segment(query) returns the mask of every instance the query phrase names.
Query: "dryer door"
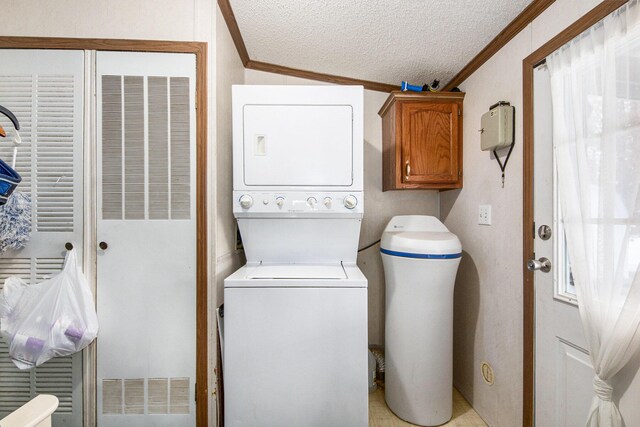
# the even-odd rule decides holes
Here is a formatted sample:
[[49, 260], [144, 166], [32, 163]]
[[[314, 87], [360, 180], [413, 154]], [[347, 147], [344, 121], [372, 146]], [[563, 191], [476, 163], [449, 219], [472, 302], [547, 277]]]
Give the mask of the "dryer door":
[[243, 128], [244, 184], [252, 186], [350, 186], [353, 182], [353, 108], [349, 105], [245, 105], [243, 109]]

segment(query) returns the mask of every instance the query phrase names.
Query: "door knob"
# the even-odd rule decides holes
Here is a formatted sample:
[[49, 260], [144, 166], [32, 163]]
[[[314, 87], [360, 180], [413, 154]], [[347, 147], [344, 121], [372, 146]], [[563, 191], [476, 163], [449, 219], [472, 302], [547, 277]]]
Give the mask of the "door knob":
[[546, 273], [550, 272], [551, 268], [551, 264], [550, 260], [542, 256], [539, 260], [531, 259], [527, 262], [527, 266], [528, 270], [532, 271], [536, 271], [538, 270], [542, 272]]
[[99, 248], [103, 250], [106, 250], [108, 248], [108, 244], [104, 241], [99, 243]]

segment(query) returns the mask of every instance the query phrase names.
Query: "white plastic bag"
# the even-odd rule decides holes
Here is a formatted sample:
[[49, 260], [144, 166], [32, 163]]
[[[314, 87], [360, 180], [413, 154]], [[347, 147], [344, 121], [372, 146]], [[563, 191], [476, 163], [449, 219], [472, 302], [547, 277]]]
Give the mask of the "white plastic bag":
[[0, 335], [9, 343], [9, 353], [14, 364], [20, 369], [29, 369], [40, 365], [52, 358], [70, 355], [82, 350], [96, 338], [98, 330], [98, 323], [90, 288], [78, 265], [75, 249], [67, 252], [65, 264], [62, 271], [48, 280], [30, 286], [17, 277], [10, 277], [6, 279], [3, 290], [0, 294]]

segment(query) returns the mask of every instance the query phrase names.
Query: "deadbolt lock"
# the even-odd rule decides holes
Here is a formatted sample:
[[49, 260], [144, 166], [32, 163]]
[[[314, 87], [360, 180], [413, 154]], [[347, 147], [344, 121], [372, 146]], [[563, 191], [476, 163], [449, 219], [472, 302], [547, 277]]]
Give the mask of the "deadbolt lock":
[[550, 226], [546, 225], [541, 225], [538, 229], [538, 233], [539, 237], [543, 240], [549, 240], [552, 236], [552, 230]]

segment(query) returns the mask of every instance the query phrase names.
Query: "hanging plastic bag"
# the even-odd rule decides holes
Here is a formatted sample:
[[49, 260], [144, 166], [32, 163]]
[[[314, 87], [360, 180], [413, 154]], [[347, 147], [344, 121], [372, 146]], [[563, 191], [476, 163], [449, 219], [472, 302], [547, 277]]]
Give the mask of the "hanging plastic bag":
[[54, 357], [66, 356], [81, 351], [97, 337], [98, 323], [91, 291], [85, 278], [77, 264], [76, 252], [73, 248], [67, 254], [63, 270], [48, 280], [32, 285], [28, 285], [18, 277], [7, 278], [0, 296], [0, 335], [9, 343], [9, 355], [16, 366], [20, 369], [29, 369], [40, 365]]

